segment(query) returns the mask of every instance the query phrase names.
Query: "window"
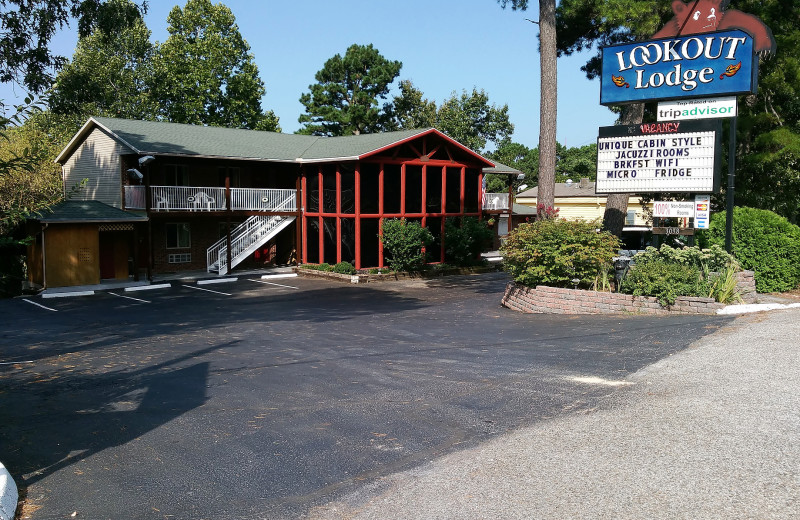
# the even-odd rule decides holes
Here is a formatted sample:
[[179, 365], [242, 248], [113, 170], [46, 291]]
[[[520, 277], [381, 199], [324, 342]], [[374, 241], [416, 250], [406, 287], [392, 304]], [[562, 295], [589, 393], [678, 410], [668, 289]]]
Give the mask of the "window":
[[166, 223], [166, 247], [169, 249], [186, 248], [190, 248], [190, 227], [188, 223]]
[[189, 186], [189, 179], [188, 168], [186, 165], [172, 164], [167, 164], [165, 167], [165, 184], [168, 186]]
[[191, 263], [191, 253], [182, 253], [178, 254], [168, 254], [168, 263], [172, 264], [183, 263]]
[[220, 186], [225, 186], [226, 177], [230, 177], [230, 188], [241, 188], [241, 171], [239, 167], [218, 167], [218, 175]]
[[627, 213], [625, 225], [633, 225], [635, 224], [636, 212], [635, 210], [628, 210]]

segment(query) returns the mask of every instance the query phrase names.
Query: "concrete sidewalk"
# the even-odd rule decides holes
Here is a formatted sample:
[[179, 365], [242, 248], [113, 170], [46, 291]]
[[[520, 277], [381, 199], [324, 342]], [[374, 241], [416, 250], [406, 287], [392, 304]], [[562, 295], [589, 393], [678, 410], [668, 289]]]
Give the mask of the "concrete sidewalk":
[[582, 518], [740, 518], [779, 519], [800, 518], [800, 308], [747, 315], [682, 352], [639, 371], [600, 408], [587, 414], [553, 420], [498, 438], [479, 447], [442, 457], [414, 470], [389, 476], [337, 502], [314, 510], [309, 518], [385, 519]]

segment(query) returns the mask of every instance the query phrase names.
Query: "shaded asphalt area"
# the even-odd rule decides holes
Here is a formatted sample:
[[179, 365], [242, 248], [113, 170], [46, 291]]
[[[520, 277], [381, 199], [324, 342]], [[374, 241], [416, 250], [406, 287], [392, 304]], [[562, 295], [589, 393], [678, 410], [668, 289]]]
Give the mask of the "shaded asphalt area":
[[244, 279], [209, 292], [178, 286], [129, 301], [106, 294], [46, 303], [55, 313], [15, 300], [0, 302], [0, 418], [0, 456], [27, 496], [24, 518], [296, 518], [393, 473], [418, 467], [442, 456], [461, 451], [520, 428], [596, 410], [609, 396], [630, 391], [610, 384], [675, 353], [733, 319], [707, 316], [642, 317], [576, 317], [523, 315], [498, 307], [506, 275], [496, 274], [363, 286], [351, 286], [305, 278], [270, 285]]

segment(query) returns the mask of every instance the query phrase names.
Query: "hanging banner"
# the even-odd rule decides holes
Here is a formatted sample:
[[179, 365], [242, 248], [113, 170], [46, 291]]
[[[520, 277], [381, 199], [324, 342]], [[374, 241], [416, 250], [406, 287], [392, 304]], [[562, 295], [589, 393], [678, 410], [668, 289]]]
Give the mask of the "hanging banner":
[[669, 218], [691, 218], [695, 216], [695, 203], [692, 201], [654, 201], [652, 216], [654, 217]]
[[595, 190], [597, 194], [612, 193], [672, 193], [676, 192], [709, 193], [718, 191], [720, 182], [721, 143], [722, 125], [721, 120], [701, 120], [697, 121], [679, 121], [600, 127], [597, 145], [597, 179]]
[[604, 47], [602, 51], [601, 95], [600, 104], [604, 105], [687, 98], [746, 94], [755, 93], [757, 88], [758, 58], [754, 51], [754, 38], [742, 30], [731, 30]]

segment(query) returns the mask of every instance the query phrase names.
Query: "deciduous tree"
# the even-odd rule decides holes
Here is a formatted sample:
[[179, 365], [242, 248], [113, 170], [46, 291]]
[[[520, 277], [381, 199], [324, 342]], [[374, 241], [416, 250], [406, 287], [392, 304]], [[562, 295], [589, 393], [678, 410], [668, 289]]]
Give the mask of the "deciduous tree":
[[153, 120], [158, 112], [158, 105], [151, 91], [153, 80], [153, 59], [156, 49], [150, 40], [150, 32], [142, 20], [136, 20], [131, 26], [118, 31], [112, 37], [99, 29], [88, 36], [79, 40], [73, 59], [58, 74], [49, 102], [51, 110], [58, 114], [79, 114], [83, 117], [97, 115], [146, 120]]
[[0, 0], [0, 83], [15, 82], [35, 94], [40, 94], [50, 87], [53, 73], [66, 63], [66, 58], [53, 53], [49, 46], [50, 41], [56, 32], [69, 24], [72, 20], [77, 19], [80, 36], [89, 35], [98, 26], [108, 31], [128, 25], [146, 10], [146, 1], [139, 5], [126, 2], [95, 0]]
[[159, 105], [160, 118], [173, 122], [243, 128], [263, 128], [277, 119], [273, 113], [262, 113], [261, 102], [265, 89], [249, 46], [240, 33], [232, 11], [222, 3], [214, 4], [209, 0], [189, 0], [183, 8], [176, 6], [167, 17], [169, 37], [159, 48], [154, 61], [154, 78], [152, 90]]
[[473, 150], [482, 153], [489, 142], [496, 145], [513, 135], [514, 127], [509, 118], [507, 104], [500, 107], [490, 104], [488, 95], [485, 91], [473, 88], [471, 93], [464, 91], [459, 95], [454, 92], [440, 107], [437, 112], [436, 128]]

